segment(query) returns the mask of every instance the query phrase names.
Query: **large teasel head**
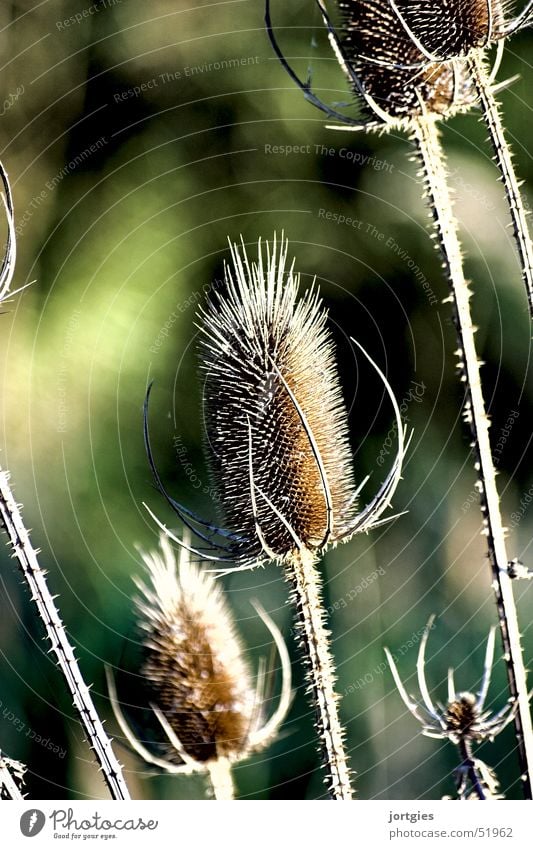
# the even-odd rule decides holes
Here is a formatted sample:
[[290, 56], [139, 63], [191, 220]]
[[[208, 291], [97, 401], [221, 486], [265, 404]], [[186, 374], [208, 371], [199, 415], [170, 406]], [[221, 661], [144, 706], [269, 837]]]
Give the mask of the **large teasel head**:
[[[270, 0], [266, 0], [266, 22], [271, 42], [283, 65], [311, 102], [331, 117], [355, 129], [403, 126], [410, 118], [428, 113], [445, 117], [470, 107], [477, 97], [467, 61], [474, 52], [483, 58], [492, 45], [498, 44], [498, 51], [493, 78], [499, 64], [504, 40], [533, 21], [533, 2], [529, 2], [521, 15], [507, 20], [508, 4], [498, 0], [369, 0], [340, 0], [327, 4], [322, 0], [310, 0], [319, 8], [337, 58], [345, 72], [366, 116], [365, 120], [353, 119], [322, 102], [312, 91], [310, 83], [301, 80], [284, 57], [274, 33], [270, 12]], [[332, 15], [339, 19], [336, 27]]]
[[417, 662], [417, 674], [422, 703], [416, 700], [408, 694], [398, 672], [394, 658], [389, 649], [385, 651], [393, 677], [403, 702], [412, 715], [421, 723], [423, 735], [438, 739], [447, 739], [458, 747], [461, 757], [461, 764], [455, 771], [458, 794], [461, 799], [501, 798], [498, 792], [498, 782], [492, 768], [472, 755], [473, 744], [493, 740], [514, 718], [517, 708], [517, 700], [510, 699], [503, 708], [495, 713], [484, 708], [490, 686], [495, 644], [495, 628], [491, 629], [487, 642], [482, 680], [477, 694], [456, 689], [454, 671], [451, 667], [448, 671], [448, 690], [446, 703], [433, 703], [426, 680], [425, 666], [426, 662], [425, 655], [429, 633], [433, 626], [434, 618], [432, 615], [425, 629], [420, 644]]
[[268, 744], [275, 736], [288, 711], [291, 699], [291, 669], [287, 649], [278, 628], [260, 605], [256, 604], [256, 610], [271, 633], [279, 653], [283, 681], [278, 706], [269, 719], [265, 718], [265, 667], [262, 662], [255, 683], [221, 586], [211, 575], [190, 560], [189, 552], [182, 548], [178, 565], [167, 538], [162, 535], [159, 551], [143, 554], [149, 581], [136, 580], [141, 596], [136, 600], [139, 624], [143, 636], [144, 660], [140, 673], [148, 688], [150, 702], [165, 735], [164, 756], [153, 754], [133, 733], [118, 702], [113, 681], [109, 676], [110, 695], [115, 715], [127, 740], [144, 760], [171, 773], [207, 772], [216, 774], [217, 765], [236, 763]]
[[207, 453], [218, 507], [227, 529], [222, 530], [194, 515], [167, 494], [155, 469], [146, 428], [146, 442], [157, 485], [180, 518], [213, 549], [199, 552], [205, 557], [236, 562], [247, 568], [272, 559], [283, 561], [299, 548], [315, 554], [377, 524], [400, 479], [404, 448], [404, 430], [395, 396], [380, 369], [370, 361], [384, 382], [394, 407], [399, 437], [398, 455], [389, 474], [374, 499], [360, 513], [356, 513], [356, 490], [348, 433], [348, 421], [337, 370], [333, 342], [318, 291], [313, 287], [299, 297], [299, 277], [287, 263], [287, 241], [274, 239], [271, 246], [259, 243], [257, 260], [250, 262], [244, 246], [231, 245], [231, 264], [225, 267], [225, 286], [212, 293], [199, 314], [199, 355], [204, 384], [204, 415]]

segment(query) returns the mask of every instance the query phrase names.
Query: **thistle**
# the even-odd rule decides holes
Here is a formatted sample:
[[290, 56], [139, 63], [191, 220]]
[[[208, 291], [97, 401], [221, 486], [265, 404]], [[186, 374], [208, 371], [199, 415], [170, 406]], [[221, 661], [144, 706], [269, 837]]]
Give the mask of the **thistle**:
[[519, 702], [514, 721], [525, 796], [532, 799], [533, 737], [526, 676], [507, 553], [484, 400], [470, 308], [470, 291], [464, 273], [461, 248], [447, 177], [447, 170], [437, 122], [467, 108], [481, 98], [507, 189], [530, 305], [533, 315], [533, 255], [523, 206], [493, 95], [492, 79], [484, 74], [485, 51], [496, 40], [503, 46], [505, 38], [532, 22], [533, 3], [529, 3], [521, 16], [507, 23], [502, 3], [467, 0], [443, 3], [405, 0], [341, 0], [337, 5], [343, 17], [339, 32], [335, 29], [322, 0], [317, 1], [334, 50], [368, 118], [351, 119], [318, 100], [309, 83], [301, 80], [286, 60], [274, 36], [268, 0], [266, 4], [266, 24], [274, 50], [290, 75], [313, 104], [351, 129], [386, 130], [394, 127], [407, 131], [413, 139], [421, 164], [421, 173], [450, 287], [458, 340], [457, 353], [461, 380], [465, 386], [465, 418], [471, 430], [481, 507], [499, 619], [511, 697]]
[[165, 735], [164, 755], [160, 756], [149, 751], [134, 735], [119, 705], [112, 676], [108, 675], [110, 698], [116, 718], [127, 740], [144, 761], [172, 774], [205, 773], [209, 775], [216, 800], [234, 798], [231, 767], [267, 745], [274, 739], [288, 711], [291, 701], [291, 667], [287, 649], [278, 628], [260, 605], [255, 604], [256, 610], [272, 635], [280, 657], [283, 681], [278, 707], [269, 719], [264, 718], [265, 690], [265, 667], [261, 664], [255, 686], [221, 588], [208, 573], [191, 562], [188, 552], [182, 548], [179, 566], [164, 534], [160, 541], [160, 552], [142, 554], [149, 574], [149, 583], [136, 582], [142, 594], [137, 603], [145, 653], [141, 675], [148, 683], [154, 711]]
[[435, 617], [431, 617], [421, 640], [417, 663], [418, 682], [423, 703], [419, 703], [407, 694], [390, 651], [385, 649], [390, 668], [400, 695], [406, 707], [423, 726], [423, 735], [437, 739], [447, 739], [459, 748], [461, 762], [455, 773], [458, 797], [463, 800], [477, 799], [482, 800], [502, 798], [498, 791], [499, 785], [493, 770], [473, 754], [473, 745], [493, 739], [513, 720], [517, 706], [516, 700], [511, 700], [499, 711], [493, 715], [484, 708], [489, 689], [494, 655], [495, 629], [491, 629], [487, 642], [483, 674], [480, 689], [476, 695], [469, 692], [457, 692], [455, 685], [453, 668], [448, 669], [448, 695], [446, 705], [434, 704], [427, 685], [425, 673], [425, 652], [429, 633]]
[[[321, 578], [315, 564], [324, 548], [350, 539], [355, 533], [376, 527], [399, 482], [405, 446], [404, 430], [395, 396], [380, 369], [372, 363], [384, 383], [395, 411], [399, 445], [395, 463], [374, 499], [358, 513], [355, 504], [361, 487], [355, 488], [346, 414], [335, 363], [333, 344], [326, 325], [327, 314], [314, 287], [298, 300], [299, 276], [286, 266], [287, 242], [274, 243], [265, 256], [260, 242], [257, 262], [250, 263], [244, 248], [231, 247], [232, 268], [225, 267], [225, 291], [213, 294], [200, 314], [200, 361], [205, 380], [206, 443], [217, 500], [228, 528], [224, 530], [195, 516], [168, 495], [156, 471], [145, 421], [148, 454], [158, 487], [181, 519], [211, 546], [207, 554], [212, 560], [236, 562], [238, 569], [248, 569], [275, 559], [283, 566], [297, 613], [298, 628], [307, 668], [308, 683], [317, 709], [317, 723], [330, 792], [338, 800], [352, 797], [334, 686], [335, 674], [321, 599]], [[178, 544], [185, 544], [158, 523]], [[205, 558], [207, 550], [190, 549]]]

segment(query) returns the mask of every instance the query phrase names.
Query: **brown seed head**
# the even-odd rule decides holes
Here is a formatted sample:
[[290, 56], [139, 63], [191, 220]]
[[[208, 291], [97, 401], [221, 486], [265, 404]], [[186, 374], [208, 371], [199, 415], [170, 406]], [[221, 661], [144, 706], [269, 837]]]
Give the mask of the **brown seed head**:
[[447, 704], [444, 718], [446, 725], [446, 729], [450, 735], [453, 734], [459, 737], [467, 737], [472, 736], [473, 729], [479, 721], [480, 715], [476, 697], [470, 693], [466, 692], [457, 694], [455, 699]]
[[348, 440], [347, 417], [339, 382], [331, 336], [326, 326], [327, 314], [313, 288], [298, 299], [299, 276], [286, 267], [287, 242], [274, 243], [264, 257], [260, 242], [257, 262], [250, 263], [244, 248], [232, 247], [233, 268], [225, 268], [225, 291], [213, 294], [201, 314], [200, 365], [205, 374], [205, 421], [212, 476], [226, 524], [245, 540], [256, 540], [258, 554], [267, 549], [276, 558], [284, 558], [296, 547], [295, 537], [313, 552], [344, 527], [354, 512], [352, 460]]
[[142, 673], [149, 683], [155, 705], [162, 713], [181, 743], [187, 755], [200, 763], [224, 757], [235, 759], [246, 749], [254, 717], [254, 693], [248, 668], [220, 587], [210, 576], [204, 573], [184, 555], [177, 570], [174, 555], [166, 538], [161, 538], [161, 553], [143, 554], [150, 574], [151, 585], [138, 584], [144, 596], [138, 602], [141, 626], [145, 634], [144, 641], [146, 656]]
[[[474, 100], [474, 91], [463, 64], [441, 61], [462, 54], [483, 39], [482, 31], [486, 23], [476, 18], [475, 7], [484, 6], [483, 20], [486, 16], [486, 3], [428, 1], [397, 0], [394, 6], [387, 0], [340, 0], [339, 5], [343, 21], [340, 37], [345, 56], [360, 80], [367, 94], [393, 119], [419, 114], [424, 110], [444, 115], [457, 107], [461, 108]], [[433, 62], [428, 57], [435, 54], [440, 60]], [[460, 6], [460, 14], [452, 9]], [[405, 23], [403, 27], [398, 12]]]

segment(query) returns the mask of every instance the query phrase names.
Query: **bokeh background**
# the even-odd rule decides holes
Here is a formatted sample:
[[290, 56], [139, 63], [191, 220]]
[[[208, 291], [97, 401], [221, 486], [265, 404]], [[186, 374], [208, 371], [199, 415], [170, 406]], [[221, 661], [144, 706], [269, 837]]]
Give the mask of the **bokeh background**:
[[[389, 645], [412, 692], [419, 639], [430, 613], [437, 616], [428, 649], [428, 680], [436, 698], [444, 701], [446, 668], [453, 664], [461, 689], [479, 686], [486, 637], [495, 615], [467, 434], [460, 415], [462, 392], [455, 373], [455, 340], [439, 257], [434, 249], [409, 140], [401, 134], [334, 133], [297, 90], [274, 57], [264, 30], [262, 0], [211, 2], [99, 0], [91, 4], [48, 0], [0, 4], [0, 150], [13, 184], [18, 235], [17, 285], [33, 282], [1, 315], [2, 465], [12, 471], [14, 486], [87, 680], [110, 730], [117, 733], [105, 687], [104, 664], [115, 666], [120, 694], [143, 740], [155, 733], [144, 706], [131, 579], [143, 570], [136, 546], [155, 547], [158, 531], [141, 503], [145, 501], [170, 525], [174, 519], [153, 489], [142, 440], [142, 404], [148, 381], [155, 380], [150, 414], [154, 449], [163, 479], [173, 494], [204, 514], [214, 516], [202, 444], [202, 389], [195, 352], [195, 313], [207, 287], [222, 276], [228, 237], [251, 245], [284, 229], [305, 289], [316, 275], [330, 313], [350, 420], [357, 477], [371, 476], [361, 500], [371, 498], [393, 457], [392, 412], [377, 378], [348, 342], [355, 335], [388, 374], [414, 435], [393, 511], [406, 514], [380, 529], [326, 554], [323, 566], [347, 741], [361, 799], [435, 799], [452, 792], [457, 753], [450, 744], [424, 738], [399, 699], [382, 652]], [[515, 525], [509, 533], [509, 554], [530, 564], [533, 526], [531, 455], [533, 389], [529, 318], [503, 196], [478, 112], [450, 120], [444, 130], [473, 300], [505, 520]], [[0, 749], [29, 764], [27, 787], [32, 798], [106, 798], [107, 792], [87, 747], [22, 580], [6, 548], [0, 550]], [[309, 706], [295, 661], [296, 698], [279, 741], [235, 770], [241, 799], [314, 799], [324, 795]], [[312, 1], [272, 4], [281, 44], [304, 78], [309, 65], [317, 90], [327, 102], [350, 100]], [[268, 636], [249, 603], [258, 597], [283, 630], [297, 660], [286, 587], [278, 566], [223, 580], [253, 667], [270, 649]], [[527, 200], [533, 195], [531, 33], [522, 33], [507, 48], [499, 79], [520, 75], [500, 98]], [[119, 740], [116, 746], [136, 798], [205, 798], [204, 780], [155, 776]], [[521, 798], [513, 734], [510, 728], [479, 752], [496, 769], [507, 797]], [[526, 662], [533, 662], [532, 591], [527, 583], [516, 585]], [[489, 704], [500, 709], [507, 697], [500, 643]], [[339, 223], [334, 214], [352, 217], [356, 226]], [[272, 697], [279, 691], [279, 675], [273, 674]], [[187, 452], [175, 452], [178, 438]]]

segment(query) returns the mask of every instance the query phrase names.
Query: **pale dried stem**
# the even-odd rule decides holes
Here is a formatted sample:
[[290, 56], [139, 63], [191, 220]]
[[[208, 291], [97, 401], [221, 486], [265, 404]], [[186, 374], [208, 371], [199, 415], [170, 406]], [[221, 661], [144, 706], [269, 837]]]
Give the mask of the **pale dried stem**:
[[499, 105], [495, 98], [481, 57], [474, 53], [469, 60], [469, 68], [475, 83], [482, 108], [484, 119], [488, 128], [496, 162], [500, 171], [509, 207], [516, 242], [521, 265], [522, 275], [526, 289], [531, 317], [533, 318], [533, 246], [530, 236], [526, 212], [520, 190], [520, 185], [515, 173], [510, 149], [507, 140], [499, 109]]
[[125, 800], [130, 798], [120, 765], [114, 754], [110, 740], [96, 711], [88, 687], [84, 681], [53, 598], [48, 588], [45, 575], [40, 566], [21, 515], [19, 507], [14, 498], [9, 483], [9, 473], [0, 469], [0, 519], [9, 537], [30, 592], [44, 626], [50, 644], [71, 695], [89, 743], [93, 750], [113, 799]]
[[23, 800], [24, 796], [20, 790], [9, 768], [9, 759], [3, 758], [0, 753], [0, 799]]
[[455, 320], [459, 343], [458, 352], [462, 379], [465, 384], [465, 414], [471, 429], [476, 465], [479, 474], [478, 487], [492, 575], [510, 691], [518, 706], [514, 721], [524, 794], [527, 799], [532, 799], [531, 777], [533, 765], [533, 738], [526, 673], [523, 660], [517, 614], [508, 567], [505, 539], [489, 436], [489, 422], [485, 409], [469, 302], [471, 295], [464, 275], [461, 251], [447, 180], [447, 173], [436, 121], [431, 116], [425, 116], [413, 122], [413, 135], [420, 153], [431, 207], [452, 293], [450, 299], [455, 308]]
[[234, 788], [230, 761], [226, 758], [218, 758], [217, 760], [209, 763], [208, 767], [208, 771], [213, 793], [214, 799], [220, 801], [235, 800]]
[[315, 703], [320, 744], [331, 797], [336, 800], [348, 800], [352, 798], [352, 792], [344, 745], [344, 734], [339, 720], [338, 709], [339, 696], [335, 692], [336, 677], [334, 663], [329, 647], [329, 634], [324, 625], [324, 611], [322, 606], [320, 576], [316, 569], [313, 555], [307, 549], [300, 549], [293, 554], [286, 565], [286, 578], [292, 589], [292, 598], [297, 614], [297, 624], [304, 654], [307, 681]]

